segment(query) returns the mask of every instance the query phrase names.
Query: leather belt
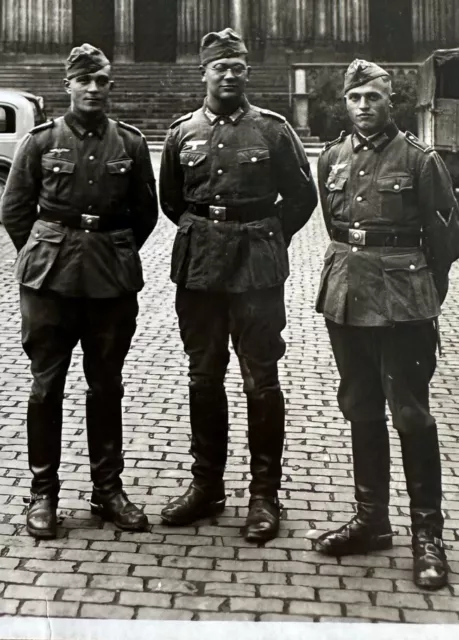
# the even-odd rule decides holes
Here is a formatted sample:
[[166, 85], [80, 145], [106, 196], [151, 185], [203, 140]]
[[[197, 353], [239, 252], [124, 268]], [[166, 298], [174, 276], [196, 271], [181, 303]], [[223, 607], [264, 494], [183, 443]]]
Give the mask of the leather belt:
[[189, 203], [187, 210], [191, 213], [216, 221], [237, 221], [243, 223], [252, 222], [277, 215], [276, 206], [272, 204], [245, 205], [238, 207], [217, 206], [204, 204], [199, 204]]
[[132, 227], [130, 219], [127, 213], [122, 214], [118, 213], [114, 214], [105, 214], [101, 216], [87, 214], [71, 213], [57, 213], [41, 210], [39, 215], [39, 219], [46, 221], [55, 223], [72, 228], [96, 231], [109, 231], [127, 229]]
[[357, 229], [344, 229], [332, 228], [332, 239], [337, 241], [354, 245], [367, 246], [394, 247], [418, 247], [421, 243], [421, 235], [418, 233], [408, 234], [410, 233], [402, 233], [398, 234], [390, 233], [373, 232]]

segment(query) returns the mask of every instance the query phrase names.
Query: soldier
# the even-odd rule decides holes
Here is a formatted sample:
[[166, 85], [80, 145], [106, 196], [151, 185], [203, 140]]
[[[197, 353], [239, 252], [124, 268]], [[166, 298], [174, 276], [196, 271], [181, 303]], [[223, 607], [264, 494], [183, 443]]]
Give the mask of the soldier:
[[327, 555], [337, 556], [391, 548], [393, 534], [389, 520], [389, 441], [385, 411], [386, 399], [392, 414], [393, 424], [400, 437], [404, 469], [410, 502], [414, 581], [419, 587], [437, 589], [447, 583], [447, 564], [442, 539], [443, 524], [440, 457], [436, 423], [429, 410], [429, 383], [435, 370], [437, 338], [435, 322], [447, 292], [449, 267], [459, 254], [458, 213], [449, 175], [440, 157], [410, 133], [401, 133], [391, 119], [391, 82], [389, 74], [378, 65], [355, 59], [346, 72], [344, 90], [346, 106], [355, 130], [327, 145], [319, 159], [318, 173], [320, 195], [325, 222], [332, 242], [327, 250], [317, 303], [317, 311], [324, 314], [340, 378], [338, 402], [345, 418], [351, 421], [351, 429], [357, 514], [338, 530], [322, 534], [315, 543], [318, 550]]
[[207, 85], [207, 97], [200, 109], [172, 123], [163, 151], [160, 181], [160, 199], [164, 214], [179, 227], [173, 249], [171, 279], [177, 284], [176, 305], [181, 335], [189, 359], [192, 474], [194, 479], [186, 493], [166, 506], [161, 514], [165, 524], [188, 524], [201, 517], [221, 512], [225, 505], [224, 475], [228, 440], [228, 409], [224, 381], [229, 359], [228, 342], [230, 336], [239, 361], [247, 400], [251, 480], [249, 510], [245, 531], [247, 540], [261, 541], [276, 537], [279, 526], [279, 491], [284, 437], [284, 399], [279, 384], [277, 362], [285, 353], [285, 344], [280, 334], [285, 326], [284, 283], [289, 274], [287, 247], [293, 235], [306, 224], [317, 203], [316, 192], [303, 146], [283, 116], [251, 105], [243, 94], [251, 72], [247, 62], [247, 50], [240, 36], [230, 29], [204, 36], [200, 49], [202, 81]]
[[93, 493], [91, 499], [91, 510], [125, 530], [142, 530], [149, 522], [140, 509], [130, 502], [122, 489], [122, 369], [135, 329], [138, 310], [137, 293], [143, 286], [142, 268], [138, 252], [154, 228], [157, 220], [156, 187], [147, 144], [139, 130], [122, 122], [116, 122], [106, 117], [107, 101], [112, 86], [110, 62], [100, 50], [85, 44], [72, 50], [66, 64], [65, 88], [71, 99], [70, 110], [63, 116], [35, 128], [23, 139], [16, 153], [3, 198], [3, 223], [19, 253], [15, 266], [15, 276], [20, 285], [23, 348], [30, 359], [33, 379], [27, 414], [29, 466], [33, 476], [27, 519], [27, 531], [36, 538], [53, 538], [56, 534], [56, 512], [59, 490], [63, 396], [66, 376], [74, 347], [81, 340], [84, 372], [89, 387], [86, 398], [86, 423]]

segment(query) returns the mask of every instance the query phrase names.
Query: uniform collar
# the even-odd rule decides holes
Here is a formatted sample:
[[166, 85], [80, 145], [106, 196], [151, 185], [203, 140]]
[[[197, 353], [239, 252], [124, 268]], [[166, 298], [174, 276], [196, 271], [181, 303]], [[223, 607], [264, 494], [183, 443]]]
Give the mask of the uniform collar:
[[239, 107], [232, 114], [228, 115], [215, 114], [215, 113], [211, 111], [207, 104], [207, 100], [204, 100], [203, 109], [204, 114], [211, 124], [213, 125], [219, 120], [223, 118], [229, 119], [233, 124], [237, 124], [240, 120], [245, 114], [250, 106], [246, 98], [244, 96], [243, 101]]
[[355, 129], [354, 130], [351, 137], [354, 152], [358, 152], [365, 147], [379, 151], [386, 147], [389, 142], [394, 139], [398, 132], [399, 131], [395, 123], [389, 122], [383, 130], [368, 137], [366, 137]]
[[105, 115], [89, 126], [85, 123], [72, 111], [68, 111], [64, 117], [66, 123], [79, 138], [83, 139], [91, 133], [101, 139], [103, 138], [108, 125], [108, 119]]

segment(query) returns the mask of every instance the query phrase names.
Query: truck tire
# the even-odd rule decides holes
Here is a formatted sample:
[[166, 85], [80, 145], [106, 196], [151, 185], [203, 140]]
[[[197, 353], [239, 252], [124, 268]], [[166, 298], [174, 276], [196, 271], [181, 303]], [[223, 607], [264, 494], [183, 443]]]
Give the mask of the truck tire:
[[8, 175], [8, 171], [4, 168], [0, 168], [0, 225], [2, 222], [2, 217], [1, 200], [5, 187]]

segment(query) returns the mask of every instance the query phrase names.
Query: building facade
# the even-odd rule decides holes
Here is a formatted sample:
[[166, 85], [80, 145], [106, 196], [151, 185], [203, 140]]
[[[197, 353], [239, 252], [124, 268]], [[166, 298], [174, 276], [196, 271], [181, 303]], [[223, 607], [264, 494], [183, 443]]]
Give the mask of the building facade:
[[74, 45], [87, 41], [102, 47], [109, 57], [118, 62], [150, 61], [165, 62], [196, 60], [201, 36], [209, 31], [231, 26], [243, 34], [248, 42], [254, 61], [332, 61], [347, 60], [358, 54], [382, 61], [414, 61], [424, 58], [432, 49], [457, 46], [459, 35], [459, 0], [0, 0], [0, 59], [36, 61], [60, 58]]

